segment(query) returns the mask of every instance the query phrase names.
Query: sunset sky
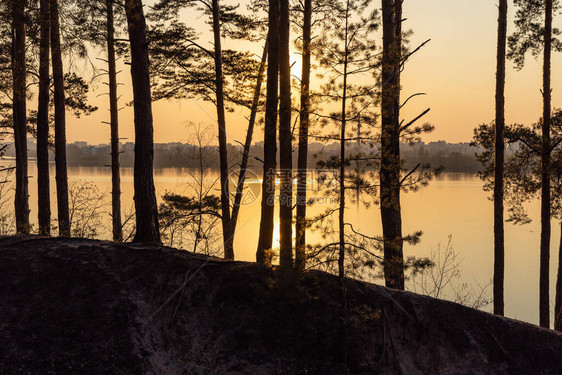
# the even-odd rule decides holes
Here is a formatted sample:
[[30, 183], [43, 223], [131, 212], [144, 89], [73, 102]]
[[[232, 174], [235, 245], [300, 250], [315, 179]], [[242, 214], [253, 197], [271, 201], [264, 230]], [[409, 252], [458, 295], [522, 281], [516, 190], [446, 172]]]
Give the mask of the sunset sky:
[[[416, 92], [426, 92], [427, 96], [417, 98], [403, 110], [403, 116], [406, 120], [414, 117], [426, 108], [431, 106], [431, 111], [425, 120], [435, 125], [436, 129], [432, 134], [425, 137], [425, 141], [444, 140], [451, 142], [467, 142], [471, 140], [473, 128], [479, 124], [492, 121], [494, 113], [494, 92], [497, 4], [492, 0], [406, 0], [404, 6], [405, 28], [413, 28], [412, 47], [428, 39], [432, 40], [407, 63], [402, 80], [404, 98]], [[541, 73], [542, 59], [534, 60], [530, 55], [523, 70], [517, 72], [508, 61], [506, 96], [506, 122], [529, 124], [538, 120], [541, 113]], [[158, 102], [154, 104], [154, 125], [156, 142], [188, 141], [189, 135], [185, 128], [186, 120], [215, 125], [216, 111], [212, 105], [188, 99], [183, 101]], [[94, 87], [91, 98], [101, 109], [92, 116], [76, 119], [68, 118], [67, 138], [69, 142], [84, 141], [91, 143], [109, 143], [109, 127], [100, 122], [108, 119], [107, 95], [97, 96], [106, 90], [106, 86], [99, 83]], [[562, 66], [562, 55], [554, 52], [552, 66], [553, 108], [561, 107], [562, 73], [558, 67]], [[243, 139], [247, 124], [244, 119], [245, 111], [228, 115], [227, 128], [230, 142]], [[132, 141], [134, 136], [132, 108], [125, 108], [120, 113], [120, 136]], [[119, 87], [123, 96], [121, 104], [131, 101], [129, 66], [123, 66], [120, 80], [125, 84]], [[508, 34], [513, 32], [512, 18], [515, 8], [510, 4]], [[202, 27], [201, 39], [209, 37], [211, 32]], [[255, 142], [261, 140], [263, 136], [261, 129], [254, 137]], [[294, 54], [292, 59], [297, 61], [301, 57]], [[256, 45], [256, 51], [261, 50], [261, 46]]]

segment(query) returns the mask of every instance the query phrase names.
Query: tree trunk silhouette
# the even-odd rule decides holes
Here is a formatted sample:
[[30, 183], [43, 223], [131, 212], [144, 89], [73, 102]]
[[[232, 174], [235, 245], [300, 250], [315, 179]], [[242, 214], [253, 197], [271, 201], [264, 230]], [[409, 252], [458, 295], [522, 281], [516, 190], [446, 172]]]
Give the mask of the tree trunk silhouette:
[[238, 216], [242, 198], [248, 163], [254, 128], [258, 110], [261, 91], [267, 59], [268, 39], [266, 41], [258, 73], [251, 110], [246, 137], [244, 145], [237, 185], [231, 219], [232, 232], [235, 233]]
[[153, 175], [153, 158], [154, 154], [153, 135], [153, 124], [149, 70], [148, 44], [146, 38], [146, 24], [143, 12], [142, 0], [126, 0], [125, 5], [131, 51], [131, 74], [133, 87], [134, 107], [135, 142], [134, 183], [134, 195], [136, 214], [136, 231], [133, 242], [145, 242], [160, 243], [158, 212]]
[[554, 329], [558, 331], [562, 332], [562, 220], [560, 223], [560, 246], [558, 250], [558, 276], [556, 280], [556, 301], [554, 305]]
[[304, 0], [302, 54], [301, 96], [300, 120], [298, 148], [298, 165], [297, 182], [296, 205], [296, 223], [295, 230], [296, 234], [295, 245], [295, 268], [302, 271], [306, 266], [306, 211], [307, 189], [307, 169], [308, 147], [309, 118], [310, 112], [310, 85], [311, 63], [311, 52], [310, 48], [311, 36], [312, 0]]
[[402, 2], [398, 0], [382, 0], [383, 33], [382, 84], [382, 99], [381, 106], [382, 122], [381, 145], [380, 192], [381, 215], [384, 240], [384, 272], [386, 286], [398, 289], [404, 289], [404, 272], [403, 243], [401, 223], [400, 192], [400, 128], [399, 114], [400, 104], [400, 76], [401, 54], [401, 30]]
[[256, 260], [258, 263], [265, 264], [270, 260], [266, 255], [266, 251], [272, 249], [274, 225], [275, 189], [276, 161], [277, 146], [276, 142], [279, 79], [279, 7], [280, 5], [279, 0], [269, 0], [269, 34], [267, 80], [266, 106], [264, 136], [264, 152], [262, 190], [261, 215], [259, 231], [258, 246], [256, 254]]
[[350, 15], [350, 0], [346, 1], [344, 40], [343, 83], [341, 110], [340, 151], [339, 188], [340, 189], [338, 218], [339, 240], [338, 273], [340, 282], [341, 304], [339, 313], [340, 317], [338, 331], [338, 352], [339, 358], [343, 363], [347, 362], [347, 347], [346, 343], [347, 339], [347, 307], [345, 269], [346, 244], [345, 239], [345, 196], [346, 192], [345, 181], [346, 133], [347, 117], [347, 102], [349, 51], [349, 33], [350, 29], [349, 25]]
[[341, 117], [340, 154], [339, 188], [340, 189], [338, 222], [339, 226], [339, 245], [338, 270], [339, 278], [343, 281], [345, 274], [345, 177], [346, 131], [347, 120], [346, 116], [347, 94], [348, 67], [349, 49], [348, 41], [349, 35], [349, 0], [347, 3], [345, 19], [345, 27], [343, 73], [343, 83], [342, 98]]
[[280, 175], [280, 211], [279, 215], [280, 263], [280, 268], [292, 268], [293, 264], [292, 227], [292, 143], [291, 120], [291, 94], [290, 45], [289, 0], [280, 0], [280, 23], [279, 27], [280, 41], [279, 65], [280, 67], [280, 93], [279, 116]]
[[230, 210], [230, 200], [228, 174], [228, 165], [226, 131], [226, 125], [224, 101], [221, 37], [220, 16], [218, 0], [212, 0], [213, 31], [215, 52], [214, 53], [215, 69], [216, 91], [216, 100], [219, 146], [220, 172], [221, 193], [220, 197], [221, 201], [221, 214], [223, 234], [224, 255], [226, 259], [234, 259], [233, 242], [234, 238], [234, 234], [232, 230]]
[[540, 326], [548, 328], [550, 327], [549, 272], [551, 227], [550, 222], [550, 155], [551, 89], [551, 58], [552, 34], [553, 0], [546, 0], [545, 15], [545, 27], [543, 73], [543, 110], [541, 164], [541, 229], [540, 252], [540, 279], [539, 308]]
[[13, 125], [16, 160], [16, 182], [14, 202], [15, 206], [16, 226], [17, 233], [29, 233], [30, 228], [29, 219], [28, 184], [27, 132], [26, 93], [26, 67], [25, 40], [26, 36], [25, 15], [25, 1], [11, 1], [12, 13], [12, 61], [13, 83]]
[[49, 156], [48, 152], [49, 144], [49, 97], [50, 75], [49, 71], [50, 59], [49, 55], [50, 49], [50, 21], [49, 0], [40, 0], [40, 31], [39, 74], [38, 105], [37, 120], [37, 173], [38, 195], [38, 216], [39, 234], [45, 235], [49, 235], [51, 223], [50, 193]]
[[66, 155], [66, 128], [64, 80], [62, 57], [61, 50], [59, 17], [58, 0], [51, 0], [50, 6], [51, 32], [51, 49], [54, 87], [54, 107], [55, 129], [55, 153], [56, 175], [57, 201], [57, 211], [59, 230], [59, 236], [70, 237], [70, 231], [67, 166]]
[[499, 0], [499, 6], [497, 52], [497, 61], [495, 107], [496, 112], [495, 119], [496, 128], [495, 133], [494, 206], [494, 274], [493, 289], [494, 313], [498, 315], [504, 315], [504, 270], [505, 266], [504, 233], [504, 147], [505, 107], [505, 80], [507, 28], [507, 0]]
[[115, 49], [113, 0], [106, 0], [107, 24], [107, 44], [109, 87], [110, 109], [111, 148], [112, 195], [112, 213], [113, 235], [113, 240], [121, 242], [123, 239], [121, 217], [121, 202], [120, 197], [121, 193], [120, 184], [119, 138], [118, 113], [117, 78]]

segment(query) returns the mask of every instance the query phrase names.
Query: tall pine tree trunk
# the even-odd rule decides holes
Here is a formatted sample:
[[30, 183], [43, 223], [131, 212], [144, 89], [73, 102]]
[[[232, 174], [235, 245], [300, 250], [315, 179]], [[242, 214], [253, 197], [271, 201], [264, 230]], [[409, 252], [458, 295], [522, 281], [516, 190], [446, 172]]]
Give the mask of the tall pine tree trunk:
[[223, 234], [224, 255], [226, 259], [234, 259], [233, 243], [234, 235], [232, 229], [230, 211], [230, 200], [228, 176], [228, 166], [225, 113], [223, 83], [222, 59], [220, 15], [218, 0], [212, 0], [213, 29], [215, 50], [214, 54], [215, 68], [216, 92], [216, 100], [219, 144], [220, 174], [221, 192], [220, 198], [221, 200], [221, 214]]
[[385, 282], [388, 287], [399, 289], [404, 289], [404, 267], [400, 199], [400, 132], [399, 125], [401, 45], [401, 28], [402, 0], [382, 0], [383, 31], [382, 94], [381, 110], [382, 116], [380, 188], [381, 217], [383, 229], [384, 243], [384, 268]]
[[504, 244], [504, 182], [503, 178], [504, 172], [504, 139], [505, 117], [505, 81], [507, 26], [507, 0], [500, 0], [499, 5], [499, 10], [497, 44], [497, 61], [495, 107], [496, 111], [495, 120], [496, 129], [495, 134], [494, 205], [494, 274], [493, 289], [494, 313], [498, 315], [504, 315], [504, 259], [505, 255]]
[[14, 201], [15, 205], [16, 227], [17, 233], [29, 233], [30, 226], [29, 221], [28, 184], [27, 132], [26, 126], [27, 121], [26, 104], [26, 71], [25, 36], [26, 31], [25, 20], [25, 1], [21, 0], [15, 0], [11, 3], [12, 11], [12, 61], [13, 83], [13, 125], [16, 160], [16, 180], [15, 197]]
[[269, 34], [267, 80], [266, 107], [264, 135], [264, 156], [262, 188], [261, 215], [259, 231], [258, 246], [256, 254], [256, 261], [262, 264], [266, 264], [269, 260], [265, 253], [272, 248], [274, 225], [275, 189], [276, 161], [277, 145], [276, 141], [279, 79], [279, 18], [280, 4], [279, 0], [269, 0]]
[[344, 40], [343, 77], [343, 84], [341, 110], [340, 149], [339, 191], [339, 207], [338, 218], [339, 240], [338, 275], [340, 281], [341, 303], [339, 315], [340, 315], [338, 334], [338, 352], [340, 360], [344, 363], [347, 361], [347, 348], [346, 344], [347, 330], [347, 302], [345, 276], [345, 259], [346, 255], [345, 226], [345, 199], [346, 191], [345, 180], [346, 146], [347, 105], [349, 56], [350, 18], [350, 0], [346, 0]]
[[308, 140], [310, 109], [310, 84], [311, 62], [311, 52], [310, 48], [311, 36], [312, 0], [304, 0], [302, 54], [301, 96], [300, 100], [301, 104], [298, 149], [298, 165], [297, 182], [296, 205], [296, 223], [295, 230], [296, 234], [295, 245], [295, 268], [301, 271], [305, 269], [306, 263], [306, 212], [307, 190], [307, 170], [308, 148]]
[[280, 24], [279, 28], [280, 40], [280, 51], [279, 55], [280, 63], [280, 93], [279, 116], [279, 136], [280, 158], [280, 211], [279, 215], [280, 245], [280, 268], [290, 268], [293, 266], [292, 241], [292, 145], [291, 122], [291, 82], [289, 40], [290, 29], [289, 16], [289, 0], [280, 0]]
[[50, 48], [50, 21], [49, 0], [40, 0], [40, 31], [39, 74], [38, 106], [37, 119], [37, 173], [38, 195], [38, 214], [39, 234], [50, 235], [51, 216], [50, 203], [50, 191], [49, 156], [48, 152], [49, 144], [49, 91], [50, 81], [49, 70], [50, 60], [49, 56]]
[[113, 0], [106, 0], [107, 24], [107, 37], [108, 68], [109, 84], [110, 112], [111, 146], [111, 161], [112, 183], [112, 213], [113, 235], [113, 240], [121, 242], [123, 239], [122, 233], [121, 210], [120, 172], [119, 149], [118, 114], [117, 77], [116, 64], [114, 30], [114, 21]]
[[131, 51], [131, 74], [133, 87], [134, 107], [135, 142], [134, 183], [134, 195], [136, 214], [136, 231], [133, 242], [143, 242], [160, 243], [160, 237], [158, 217], [158, 213], [153, 174], [153, 158], [154, 154], [153, 135], [153, 120], [151, 102], [151, 94], [149, 70], [148, 44], [146, 38], [146, 24], [143, 12], [142, 0], [125, 0], [125, 6]]
[[559, 249], [559, 259], [557, 279], [556, 287], [555, 308], [555, 319], [554, 326], [555, 330], [562, 332], [562, 222], [560, 222], [561, 230], [561, 235]]
[[54, 85], [55, 149], [56, 179], [59, 235], [69, 237], [71, 233], [70, 232], [67, 166], [66, 157], [66, 128], [64, 80], [62, 57], [60, 35], [60, 30], [58, 0], [51, 0], [50, 6], [51, 32], [51, 49]]
[[550, 328], [549, 273], [550, 249], [550, 238], [551, 234], [550, 215], [550, 148], [551, 96], [551, 56], [552, 34], [553, 0], [546, 0], [545, 15], [544, 61], [543, 70], [543, 115], [542, 132], [541, 177], [541, 229], [540, 252], [540, 281], [539, 304], [539, 310], [540, 326]]
[[237, 221], [241, 203], [247, 170], [254, 128], [258, 110], [261, 91], [267, 60], [268, 40], [267, 38], [266, 41], [258, 73], [251, 110], [246, 137], [244, 145], [242, 157], [236, 190], [231, 220], [232, 232], [235, 233]]
[[343, 90], [342, 94], [340, 148], [340, 160], [339, 183], [340, 194], [339, 201], [339, 213], [338, 217], [339, 231], [339, 245], [338, 268], [339, 278], [343, 280], [345, 276], [345, 191], [345, 173], [346, 137], [347, 113], [346, 115], [347, 95], [348, 65], [349, 49], [348, 51], [349, 11], [349, 1], [347, 1], [347, 5], [345, 17], [344, 59], [343, 64]]

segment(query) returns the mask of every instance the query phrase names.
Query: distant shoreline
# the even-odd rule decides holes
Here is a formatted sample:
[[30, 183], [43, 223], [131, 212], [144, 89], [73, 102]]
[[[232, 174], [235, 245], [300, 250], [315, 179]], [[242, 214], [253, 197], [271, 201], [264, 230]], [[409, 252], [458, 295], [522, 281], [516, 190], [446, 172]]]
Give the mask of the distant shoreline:
[[[69, 172], [76, 171], [83, 169], [94, 171], [98, 174], [105, 171], [108, 172], [103, 174], [111, 175], [111, 168], [107, 165], [74, 164], [69, 163], [68, 168]], [[470, 171], [449, 170], [445, 169], [434, 179], [438, 180], [445, 175], [447, 179], [458, 177], [473, 177], [477, 176], [478, 172]], [[159, 175], [171, 171], [175, 171], [179, 174], [182, 174], [182, 171], [190, 171], [195, 168], [191, 167], [155, 166], [154, 169], [155, 173]], [[133, 166], [121, 166], [120, 169], [123, 175], [133, 175]], [[5, 162], [15, 162], [15, 158], [7, 157], [0, 157], [0, 165], [6, 166]], [[219, 174], [219, 168], [210, 167], [207, 172]], [[250, 169], [257, 173], [261, 173], [262, 172], [261, 168], [254, 167]], [[36, 159], [31, 157], [28, 161], [32, 165], [36, 165]], [[53, 160], [48, 163], [53, 169], [55, 165]]]
[[[429, 165], [433, 168], [443, 167], [445, 172], [456, 173], [478, 173], [482, 167], [475, 154], [483, 150], [466, 143], [448, 143], [443, 141], [425, 143], [401, 144], [401, 152], [405, 169], [413, 169], [417, 164]], [[154, 147], [154, 166], [155, 170], [163, 168], [189, 168], [196, 167], [195, 162], [199, 151], [197, 146], [181, 143], [156, 143]], [[76, 142], [67, 145], [67, 167], [107, 167], [111, 165], [111, 151], [110, 144], [90, 145], [85, 142]], [[335, 144], [312, 143], [309, 147], [308, 165], [313, 169], [319, 161], [328, 160], [339, 155], [339, 146]], [[120, 145], [120, 163], [122, 168], [133, 167], [134, 163], [134, 143], [128, 142]], [[251, 146], [249, 170], [261, 171], [261, 160], [263, 160], [263, 142], [258, 142]], [[202, 148], [207, 168], [219, 169], [217, 150], [216, 146], [209, 145]], [[368, 154], [377, 152], [377, 148], [361, 143], [350, 143], [349, 155], [356, 153]], [[230, 164], [234, 169], [239, 163], [241, 158], [241, 146], [229, 144], [228, 149]], [[35, 160], [36, 144], [28, 142], [28, 161]], [[1, 160], [15, 160], [13, 147], [9, 146]], [[50, 153], [50, 163], [54, 162], [54, 155]], [[298, 158], [293, 157], [294, 169]], [[295, 156], [297, 152], [296, 146], [294, 150]], [[373, 166], [366, 169], [378, 168]]]

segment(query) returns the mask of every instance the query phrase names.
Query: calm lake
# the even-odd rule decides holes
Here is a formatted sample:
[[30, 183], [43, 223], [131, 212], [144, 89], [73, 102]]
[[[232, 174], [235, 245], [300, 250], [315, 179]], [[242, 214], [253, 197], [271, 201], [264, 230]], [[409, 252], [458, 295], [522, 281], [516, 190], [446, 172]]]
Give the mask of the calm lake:
[[[407, 193], [402, 195], [403, 228], [405, 234], [420, 230], [424, 233], [420, 244], [405, 247], [405, 255], [428, 256], [439, 246], [445, 247], [450, 235], [452, 247], [462, 260], [459, 279], [454, 282], [485, 285], [492, 279], [493, 259], [493, 207], [488, 194], [482, 190], [482, 183], [477, 176], [465, 174], [444, 174], [416, 193]], [[523, 226], [506, 225], [506, 250], [505, 311], [507, 316], [538, 324], [539, 221], [540, 208], [537, 200], [529, 206], [530, 217], [534, 219], [531, 224]], [[236, 259], [253, 262], [257, 243], [257, 230], [260, 218], [260, 201], [257, 195], [254, 200], [249, 196], [240, 212], [235, 242]], [[381, 229], [379, 206], [368, 206], [352, 203], [347, 206], [346, 219], [353, 224], [354, 228], [370, 235], [380, 235]], [[189, 193], [188, 181], [192, 181], [186, 170], [168, 169], [155, 170], [155, 181], [158, 198], [166, 192]], [[69, 168], [69, 181], [92, 181], [109, 200], [111, 188], [111, 177], [109, 168], [81, 168]], [[551, 277], [551, 306], [553, 311], [560, 233], [560, 224], [552, 221]], [[122, 172], [122, 206], [125, 211], [132, 206], [133, 184], [132, 169], [124, 168]], [[34, 163], [30, 163], [30, 201], [32, 222], [37, 223], [37, 195], [36, 168]], [[254, 176], [249, 177], [247, 194], [259, 194], [260, 180]], [[309, 209], [309, 216], [324, 211], [331, 203], [329, 198]], [[51, 168], [52, 217], [56, 219], [56, 198], [54, 188], [54, 166]], [[320, 233], [309, 233], [307, 238], [311, 242], [318, 241]], [[217, 174], [209, 174], [205, 183], [210, 183], [217, 178]], [[488, 297], [493, 290], [490, 285], [487, 290]], [[108, 205], [108, 225], [110, 221]]]

